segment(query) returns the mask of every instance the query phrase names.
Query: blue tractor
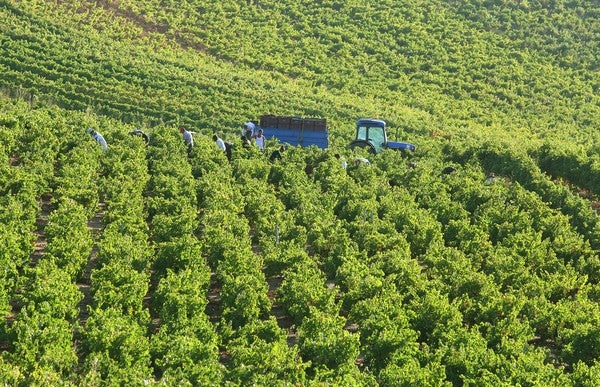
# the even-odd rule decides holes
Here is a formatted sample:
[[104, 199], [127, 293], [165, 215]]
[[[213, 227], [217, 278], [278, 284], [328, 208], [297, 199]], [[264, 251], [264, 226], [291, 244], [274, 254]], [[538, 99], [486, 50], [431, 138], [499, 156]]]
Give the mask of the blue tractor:
[[404, 152], [413, 152], [417, 149], [414, 144], [403, 142], [396, 142], [388, 141], [387, 136], [387, 130], [385, 121], [377, 119], [366, 119], [365, 118], [357, 120], [356, 131], [356, 138], [348, 145], [352, 149], [360, 148], [365, 149], [370, 153], [376, 154], [385, 149], [389, 149], [398, 150]]
[[[263, 135], [268, 139], [276, 139], [279, 143], [305, 147], [314, 146], [323, 149], [327, 149], [329, 145], [328, 131], [326, 119], [318, 118], [304, 118], [297, 116], [286, 116], [262, 115], [259, 123], [251, 122], [244, 124], [244, 131], [249, 130], [252, 135], [256, 135], [259, 129], [263, 130]], [[350, 148], [363, 148], [374, 154], [380, 153], [384, 149], [392, 149], [407, 152], [412, 152], [416, 151], [416, 146], [409, 143], [388, 141], [386, 123], [378, 119], [363, 119], [358, 120], [356, 126], [356, 139], [349, 144]]]

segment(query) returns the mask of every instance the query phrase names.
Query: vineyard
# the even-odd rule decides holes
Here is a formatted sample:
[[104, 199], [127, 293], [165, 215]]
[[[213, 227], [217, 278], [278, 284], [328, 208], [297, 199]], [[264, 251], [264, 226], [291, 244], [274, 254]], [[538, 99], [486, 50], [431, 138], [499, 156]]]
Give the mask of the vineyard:
[[[442, 161], [417, 158], [418, 168], [409, 168], [399, 152], [382, 153], [368, 166], [351, 165], [345, 171], [330, 152], [313, 149], [291, 149], [274, 165], [256, 150], [239, 148], [230, 163], [208, 138], [200, 140], [189, 158], [176, 128], [155, 127], [149, 147], [121, 124], [100, 120], [93, 123], [105, 127], [110, 146], [106, 153], [81, 130], [94, 117], [73, 113], [66, 116], [59, 108], [31, 109], [27, 104], [4, 101], [0, 118], [4, 163], [2, 167], [2, 267], [1, 378], [6, 384], [115, 384], [158, 381], [168, 384], [300, 384], [319, 383], [349, 385], [506, 383], [511, 385], [554, 384], [595, 385], [598, 381], [600, 273], [600, 218], [588, 202], [547, 177], [527, 158], [489, 147], [472, 154], [452, 154], [463, 165], [452, 175], [441, 175]], [[492, 165], [498, 177], [491, 185], [483, 182]], [[306, 164], [316, 165], [312, 174], [305, 173]], [[40, 252], [36, 234], [46, 241]]]
[[[0, 172], [0, 385], [161, 385], [510, 386], [600, 386], [600, 148], [598, 88], [598, 5], [590, 1], [428, 1], [417, 4], [401, 1], [219, 1], [0, 1]], [[289, 147], [276, 162], [267, 157], [279, 144], [270, 139], [265, 154], [239, 144], [240, 124], [265, 112], [327, 117], [331, 127], [331, 149]], [[373, 156], [347, 149], [355, 118], [379, 115], [389, 121], [393, 134], [418, 143], [418, 151], [409, 155], [388, 150]], [[213, 131], [235, 143], [231, 160], [211, 141]], [[178, 129], [181, 124], [198, 132], [189, 154]], [[109, 142], [105, 153], [85, 129], [96, 128]], [[149, 144], [128, 132], [141, 127], [151, 136]], [[369, 157], [370, 165], [352, 163], [355, 156]], [[345, 170], [335, 154], [349, 162]]]

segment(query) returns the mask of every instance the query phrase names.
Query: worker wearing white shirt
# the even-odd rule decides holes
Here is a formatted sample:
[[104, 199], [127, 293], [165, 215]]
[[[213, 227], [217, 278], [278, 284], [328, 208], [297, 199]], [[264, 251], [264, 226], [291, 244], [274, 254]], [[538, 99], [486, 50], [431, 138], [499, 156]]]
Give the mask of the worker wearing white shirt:
[[345, 159], [341, 157], [341, 155], [336, 153], [335, 156], [336, 159], [339, 160], [340, 163], [343, 169], [347, 169], [347, 163]]
[[213, 141], [215, 141], [217, 146], [221, 149], [221, 150], [226, 151], [226, 148], [225, 143], [217, 134], [213, 135]]
[[258, 146], [258, 147], [261, 152], [264, 151], [265, 147], [265, 138], [263, 134], [263, 130], [261, 129], [259, 129], [258, 134], [255, 136], [254, 137], [256, 146]]
[[103, 136], [102, 135], [91, 128], [88, 128], [87, 131], [97, 143], [101, 145], [102, 149], [103, 152], [107, 150], [107, 143]]
[[213, 136], [213, 141], [215, 141], [218, 148], [226, 152], [226, 157], [227, 155], [228, 160], [231, 160], [233, 144], [229, 142], [225, 142], [216, 134], [214, 135]]
[[190, 154], [192, 150], [194, 144], [193, 135], [197, 133], [190, 131], [188, 131], [182, 127], [180, 127], [180, 134], [181, 132], [184, 140], [184, 142], [188, 148], [188, 154]]

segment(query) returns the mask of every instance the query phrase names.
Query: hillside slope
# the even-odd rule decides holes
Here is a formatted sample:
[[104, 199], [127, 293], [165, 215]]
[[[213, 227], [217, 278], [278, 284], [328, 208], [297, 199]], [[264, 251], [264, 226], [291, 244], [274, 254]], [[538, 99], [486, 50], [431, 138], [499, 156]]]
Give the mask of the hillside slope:
[[[230, 162], [208, 137], [199, 135], [193, 152], [189, 156], [176, 127], [154, 126], [149, 146], [128, 132], [134, 127], [87, 112], [74, 112], [54, 107], [31, 107], [28, 103], [0, 98], [0, 218], [0, 370], [0, 381], [10, 385], [190, 384], [195, 385], [439, 385], [489, 384], [598, 385], [600, 234], [600, 217], [586, 201], [544, 175], [528, 156], [487, 144], [476, 153], [454, 153], [456, 171], [448, 175], [440, 173], [447, 161], [433, 153], [415, 158], [416, 168], [409, 167], [400, 153], [388, 151], [371, 158], [371, 165], [355, 165], [347, 152], [349, 167], [344, 170], [331, 151], [291, 148], [275, 164], [255, 149], [236, 149]], [[110, 145], [106, 153], [84, 132], [88, 125], [100, 129]], [[486, 178], [490, 171], [497, 173], [493, 181]]]
[[[594, 1], [402, 1], [328, 1], [0, 0], [0, 295], [0, 385], [330, 385], [334, 386], [449, 385], [600, 385], [600, 150], [598, 82], [598, 4]], [[265, 113], [327, 117], [331, 133], [331, 149], [290, 147], [277, 162], [266, 157], [280, 145], [269, 140], [265, 154], [235, 145], [231, 161], [215, 146], [210, 135], [220, 131], [226, 140], [237, 141], [241, 123]], [[393, 134], [419, 144], [415, 154], [384, 151], [376, 156], [346, 149], [357, 117], [385, 118]], [[180, 124], [197, 131], [193, 150], [188, 152], [177, 129]], [[109, 144], [105, 153], [85, 131], [91, 127], [102, 133]], [[141, 127], [151, 136], [149, 145], [128, 132]], [[356, 156], [369, 157], [370, 165], [353, 163]], [[335, 154], [349, 162], [344, 169]]]
[[384, 116], [390, 124], [418, 137], [437, 129], [465, 139], [495, 138], [538, 147], [540, 139], [551, 137], [583, 144], [598, 143], [598, 3], [593, 1], [547, 3], [532, 1], [520, 5], [498, 2], [427, 2], [382, 1], [372, 5], [368, 2], [184, 1], [170, 4], [160, 1], [102, 1], [20, 2], [3, 0], [1, 9], [3, 21], [0, 84], [12, 92], [21, 91], [34, 98], [49, 99], [68, 108], [95, 111], [132, 122], [183, 124], [203, 130], [231, 130], [247, 119], [255, 119], [263, 113], [328, 117], [335, 125], [334, 138], [341, 137], [338, 143], [347, 143], [354, 119], [361, 116]]

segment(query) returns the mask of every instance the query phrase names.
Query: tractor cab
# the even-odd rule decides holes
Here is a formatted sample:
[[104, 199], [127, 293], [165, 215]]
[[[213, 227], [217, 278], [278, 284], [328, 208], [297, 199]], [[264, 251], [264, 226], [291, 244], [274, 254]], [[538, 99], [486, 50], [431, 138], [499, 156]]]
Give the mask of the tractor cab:
[[371, 119], [362, 119], [357, 121], [356, 136], [355, 141], [361, 141], [369, 144], [369, 146], [375, 153], [379, 153], [383, 148], [387, 142], [387, 138], [385, 126], [385, 122], [381, 120]]
[[350, 143], [350, 148], [362, 148], [367, 150], [371, 153], [376, 154], [387, 148], [404, 151], [408, 150], [415, 151], [416, 147], [412, 144], [400, 142], [389, 142], [387, 138], [387, 131], [385, 121], [377, 119], [358, 119], [356, 127], [356, 135], [355, 140]]

